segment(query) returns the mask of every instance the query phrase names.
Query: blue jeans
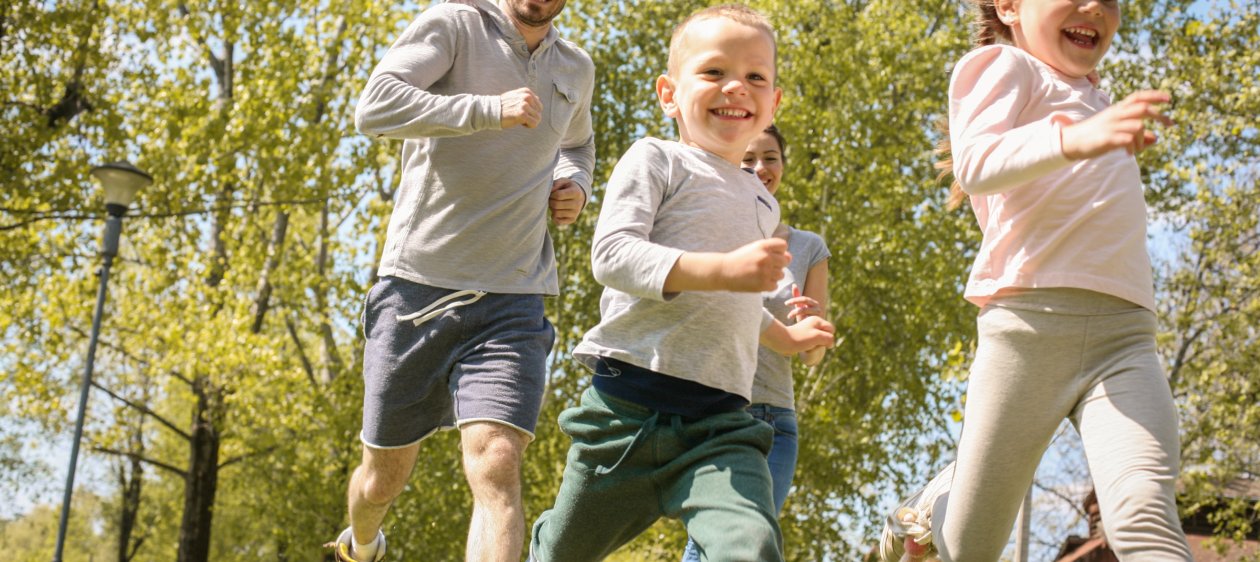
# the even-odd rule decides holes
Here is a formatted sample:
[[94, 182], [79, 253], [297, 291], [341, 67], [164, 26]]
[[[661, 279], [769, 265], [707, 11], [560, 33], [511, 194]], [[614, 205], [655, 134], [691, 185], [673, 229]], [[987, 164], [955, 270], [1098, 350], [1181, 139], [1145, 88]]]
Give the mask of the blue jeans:
[[[798, 454], [798, 430], [795, 410], [762, 404], [753, 404], [746, 409], [753, 417], [769, 424], [774, 430], [774, 440], [767, 460], [772, 479], [772, 488], [774, 505], [777, 513], [781, 512], [793, 480]], [[682, 558], [683, 562], [700, 562], [700, 552], [695, 542], [689, 538]]]

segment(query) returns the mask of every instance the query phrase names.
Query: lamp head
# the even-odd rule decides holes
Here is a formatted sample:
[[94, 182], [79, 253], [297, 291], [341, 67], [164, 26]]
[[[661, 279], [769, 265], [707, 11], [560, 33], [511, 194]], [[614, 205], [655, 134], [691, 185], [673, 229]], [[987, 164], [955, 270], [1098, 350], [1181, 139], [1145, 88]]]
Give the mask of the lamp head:
[[120, 161], [106, 164], [92, 168], [91, 173], [103, 185], [106, 208], [111, 215], [120, 217], [125, 214], [128, 208], [133, 201], [137, 192], [152, 183], [153, 177], [146, 172], [125, 161]]

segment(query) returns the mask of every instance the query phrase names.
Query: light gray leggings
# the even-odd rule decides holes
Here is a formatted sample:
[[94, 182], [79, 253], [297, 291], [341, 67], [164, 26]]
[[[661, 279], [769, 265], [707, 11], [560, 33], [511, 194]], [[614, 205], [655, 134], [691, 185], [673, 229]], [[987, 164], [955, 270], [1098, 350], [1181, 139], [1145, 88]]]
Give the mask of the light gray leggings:
[[1080, 434], [1098, 497], [1104, 529], [1110, 546], [1122, 561], [1192, 561], [1175, 505], [1174, 486], [1179, 470], [1178, 420], [1169, 387], [1156, 353], [1154, 313], [1126, 301], [1094, 292], [1075, 289], [1037, 289], [1001, 296], [982, 310], [978, 319], [979, 343], [971, 372], [956, 468], [950, 492], [934, 508], [935, 542], [943, 560], [957, 562], [996, 562], [1008, 540], [1018, 510], [1044, 452], [1061, 421], [1069, 416]]

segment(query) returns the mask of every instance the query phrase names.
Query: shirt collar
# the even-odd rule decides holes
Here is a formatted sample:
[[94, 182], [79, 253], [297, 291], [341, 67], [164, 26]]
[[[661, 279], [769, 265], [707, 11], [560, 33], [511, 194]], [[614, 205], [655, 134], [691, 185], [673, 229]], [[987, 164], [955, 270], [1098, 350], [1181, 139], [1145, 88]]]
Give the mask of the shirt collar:
[[[478, 8], [488, 15], [498, 28], [500, 32], [516, 51], [528, 53], [527, 43], [509, 16], [502, 11], [495, 0], [475, 0]], [[558, 40], [558, 33], [554, 25], [549, 26], [548, 31], [534, 53], [540, 52], [548, 48]]]

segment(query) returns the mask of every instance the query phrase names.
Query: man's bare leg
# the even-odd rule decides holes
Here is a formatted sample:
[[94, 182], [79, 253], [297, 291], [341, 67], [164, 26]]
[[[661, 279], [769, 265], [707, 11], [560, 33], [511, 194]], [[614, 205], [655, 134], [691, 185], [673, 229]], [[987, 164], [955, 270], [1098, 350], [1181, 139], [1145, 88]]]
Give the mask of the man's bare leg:
[[348, 493], [349, 515], [355, 541], [361, 544], [372, 544], [376, 539], [384, 519], [392, 503], [405, 488], [416, 463], [419, 447], [419, 443], [396, 449], [380, 449], [364, 446], [362, 463], [352, 474]]
[[474, 505], [466, 553], [466, 561], [489, 562], [516, 562], [520, 560], [524, 536], [524, 518], [521, 494], [521, 470], [523, 453], [529, 441], [528, 435], [507, 425], [491, 422], [472, 422], [461, 426], [461, 442], [465, 474], [474, 498]]

